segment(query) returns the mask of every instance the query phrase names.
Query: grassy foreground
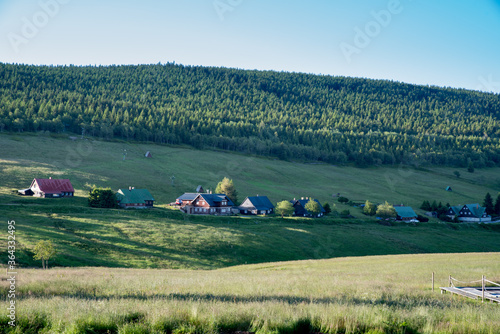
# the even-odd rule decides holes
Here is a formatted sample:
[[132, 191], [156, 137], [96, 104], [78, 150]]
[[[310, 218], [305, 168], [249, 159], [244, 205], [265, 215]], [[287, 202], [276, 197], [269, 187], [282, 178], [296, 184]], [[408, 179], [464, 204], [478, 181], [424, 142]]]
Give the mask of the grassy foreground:
[[[493, 281], [500, 281], [500, 253], [482, 253], [478, 254], [449, 254], [389, 256], [333, 259], [329, 260], [274, 263], [227, 268], [211, 271], [159, 270], [92, 268], [36, 270], [23, 268], [18, 275], [18, 326], [14, 329], [8, 328], [5, 314], [0, 317], [1, 333], [233, 333], [237, 332], [278, 333], [488, 333], [500, 333], [500, 309], [498, 304], [489, 304], [431, 291], [431, 273], [436, 271], [436, 286], [447, 286], [448, 274], [465, 281], [477, 280], [483, 274]], [[1, 281], [2, 289], [7, 287], [6, 281]]]

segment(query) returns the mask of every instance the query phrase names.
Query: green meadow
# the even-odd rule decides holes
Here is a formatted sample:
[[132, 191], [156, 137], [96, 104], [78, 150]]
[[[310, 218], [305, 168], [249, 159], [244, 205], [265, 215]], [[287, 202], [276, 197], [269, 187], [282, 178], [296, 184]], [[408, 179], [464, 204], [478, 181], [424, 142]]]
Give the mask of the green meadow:
[[[339, 204], [332, 195], [337, 193], [359, 202], [363, 201], [402, 203], [418, 208], [424, 199], [460, 204], [481, 202], [487, 192], [497, 194], [500, 181], [499, 169], [478, 169], [473, 174], [462, 170], [460, 179], [452, 175], [455, 169], [402, 167], [361, 169], [351, 167], [278, 161], [226, 153], [156, 145], [57, 138], [44, 135], [14, 135], [2, 134], [0, 138], [0, 218], [5, 229], [8, 219], [17, 221], [18, 259], [23, 266], [38, 267], [42, 264], [33, 260], [32, 246], [39, 240], [53, 240], [59, 253], [49, 262], [49, 266], [89, 266], [182, 269], [212, 269], [244, 264], [354, 256], [428, 253], [499, 252], [499, 224], [451, 224], [432, 220], [428, 223], [411, 224], [393, 223], [389, 226], [363, 215], [360, 209]], [[185, 192], [194, 191], [198, 184], [211, 189], [225, 176], [233, 178], [241, 199], [254, 194], [268, 195], [273, 202], [305, 196], [313, 197], [335, 206], [338, 211], [349, 209], [355, 219], [344, 219], [333, 216], [320, 219], [306, 219], [271, 217], [204, 217], [186, 216], [166, 205]], [[156, 209], [144, 211], [111, 210], [88, 208], [86, 198], [88, 190], [94, 185], [117, 189], [132, 186], [149, 189], [156, 200]], [[75, 198], [57, 199], [43, 199], [18, 196], [15, 190], [28, 187], [34, 177], [47, 178], [70, 178], [76, 190]], [[145, 151], [152, 151], [153, 159], [144, 158]], [[449, 184], [454, 192], [444, 191]]]
[[[312, 260], [240, 266], [209, 271], [199, 270], [118, 269], [102, 268], [66, 268], [43, 270], [23, 269], [18, 272], [17, 325], [15, 329], [9, 327], [6, 315], [0, 316], [0, 330], [4, 333], [194, 333], [340, 333], [344, 334], [357, 333], [419, 333], [492, 334], [500, 332], [500, 305], [439, 293], [439, 286], [448, 286], [448, 274], [466, 282], [476, 280], [485, 275], [489, 280], [500, 281], [500, 253], [470, 253], [466, 254], [401, 255], [373, 257], [354, 257], [325, 260]], [[435, 291], [432, 291], [431, 274], [435, 272]], [[7, 289], [7, 282], [1, 281], [2, 288]]]

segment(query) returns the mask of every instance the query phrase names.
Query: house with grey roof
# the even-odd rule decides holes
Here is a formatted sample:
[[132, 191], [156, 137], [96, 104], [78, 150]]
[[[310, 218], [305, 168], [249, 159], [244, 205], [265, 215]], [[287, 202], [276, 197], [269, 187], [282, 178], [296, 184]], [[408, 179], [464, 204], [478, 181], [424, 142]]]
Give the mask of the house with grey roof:
[[238, 208], [240, 214], [249, 215], [266, 215], [274, 213], [274, 206], [268, 198], [267, 196], [262, 196], [256, 195], [258, 196], [247, 197]]
[[470, 204], [455, 206], [451, 206], [445, 214], [452, 219], [457, 218], [461, 222], [491, 222], [491, 217], [486, 212], [486, 208], [481, 206], [477, 204]]
[[118, 205], [123, 208], [132, 208], [139, 209], [152, 208], [155, 200], [151, 194], [147, 189], [135, 189], [134, 187], [130, 187], [127, 189], [119, 189], [116, 195]]
[[180, 206], [180, 210], [184, 212], [184, 213], [202, 215], [228, 215], [232, 214], [232, 210], [234, 203], [224, 194], [196, 193], [186, 193], [176, 199], [176, 204]]

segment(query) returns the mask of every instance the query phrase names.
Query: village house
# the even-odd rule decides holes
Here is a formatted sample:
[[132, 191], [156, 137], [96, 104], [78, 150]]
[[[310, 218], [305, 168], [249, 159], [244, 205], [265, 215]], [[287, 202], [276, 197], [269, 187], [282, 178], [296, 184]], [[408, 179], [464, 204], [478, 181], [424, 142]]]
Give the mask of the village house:
[[247, 197], [238, 208], [240, 214], [249, 215], [266, 215], [274, 213], [274, 206], [268, 198], [267, 196], [261, 196], [257, 195], [252, 197]]
[[211, 215], [228, 215], [232, 214], [232, 208], [234, 205], [232, 201], [224, 194], [196, 193], [185, 193], [185, 194], [176, 199], [176, 205], [180, 205], [180, 210], [188, 214]]
[[450, 207], [446, 213], [449, 218], [453, 219], [456, 217], [461, 222], [491, 222], [491, 217], [486, 213], [486, 209], [478, 204], [469, 204], [465, 205], [454, 206]]
[[147, 189], [136, 189], [133, 187], [129, 187], [129, 189], [119, 189], [116, 195], [118, 205], [123, 208], [132, 208], [139, 209], [152, 208], [154, 204], [155, 199], [153, 197]]
[[22, 195], [39, 197], [44, 198], [52, 198], [73, 197], [75, 191], [69, 179], [52, 179], [51, 177], [48, 179], [43, 179], [35, 178], [32, 182], [30, 188], [17, 191]]
[[[302, 197], [299, 201], [295, 199], [291, 202], [294, 208], [294, 216], [312, 217], [312, 214], [305, 209], [305, 205], [311, 200], [307, 197], [306, 198]], [[320, 213], [316, 217], [320, 217], [324, 216], [325, 212], [326, 212], [320, 202], [316, 199], [314, 201], [318, 203], [320, 208]]]
[[417, 220], [418, 216], [415, 212], [411, 207], [401, 206], [394, 206], [397, 216], [397, 220], [406, 221], [413, 221]]

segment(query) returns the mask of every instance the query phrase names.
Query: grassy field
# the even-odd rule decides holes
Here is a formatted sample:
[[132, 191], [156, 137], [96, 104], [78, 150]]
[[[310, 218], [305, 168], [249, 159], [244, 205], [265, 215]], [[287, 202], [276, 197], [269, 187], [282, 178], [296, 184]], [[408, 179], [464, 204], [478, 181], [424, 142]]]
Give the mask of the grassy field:
[[[216, 183], [225, 176], [233, 178], [242, 199], [248, 195], [260, 194], [269, 196], [273, 202], [303, 196], [311, 196], [334, 204], [331, 194], [338, 192], [355, 200], [388, 201], [418, 206], [425, 199], [454, 203], [480, 202], [487, 191], [496, 194], [500, 178], [498, 169], [478, 170], [474, 174], [463, 172], [460, 180], [452, 175], [453, 169], [355, 168], [305, 164], [253, 158], [232, 154], [141, 144], [82, 141], [31, 135], [22, 136], [0, 135], [0, 218], [6, 232], [7, 219], [17, 221], [18, 257], [23, 266], [41, 266], [32, 257], [31, 249], [38, 240], [53, 239], [59, 254], [49, 264], [59, 266], [99, 266], [114, 267], [211, 269], [244, 264], [352, 256], [423, 253], [500, 252], [498, 240], [500, 229], [499, 225], [448, 224], [435, 221], [413, 225], [401, 223], [385, 226], [362, 215], [359, 209], [337, 204], [337, 210], [349, 209], [358, 219], [325, 218], [321, 219], [281, 219], [277, 217], [202, 217], [184, 216], [180, 212], [168, 209], [166, 205], [185, 191], [193, 191], [198, 184], [214, 188]], [[117, 189], [131, 186], [148, 188], [157, 200], [158, 208], [146, 211], [105, 210], [87, 208], [85, 195], [93, 184]], [[15, 190], [29, 186], [34, 176], [70, 178], [77, 192], [74, 199], [42, 199], [16, 196]], [[153, 159], [142, 158], [147, 149], [153, 153]], [[451, 194], [443, 189], [450, 184], [454, 190]], [[176, 177], [174, 186], [170, 179], [172, 174]], [[124, 162], [123, 153], [126, 148], [127, 154]], [[3, 238], [0, 244], [5, 249]]]
[[[500, 332], [500, 309], [498, 304], [483, 303], [431, 290], [431, 273], [436, 272], [436, 287], [448, 285], [448, 274], [464, 281], [478, 280], [483, 275], [494, 281], [500, 281], [500, 253], [462, 254], [406, 255], [372, 257], [357, 257], [337, 259], [274, 263], [234, 267], [210, 271], [158, 270], [89, 268], [37, 270], [24, 268], [18, 272], [17, 304], [18, 326], [15, 331], [8, 328], [6, 315], [0, 316], [1, 333], [230, 333], [243, 332], [266, 333], [418, 333], [491, 334]], [[2, 288], [7, 289], [6, 281], [1, 281]]]

